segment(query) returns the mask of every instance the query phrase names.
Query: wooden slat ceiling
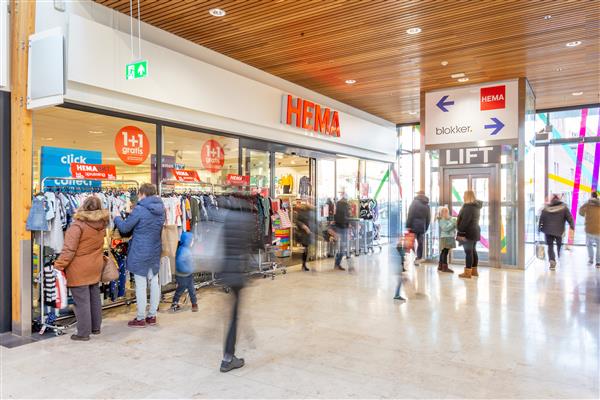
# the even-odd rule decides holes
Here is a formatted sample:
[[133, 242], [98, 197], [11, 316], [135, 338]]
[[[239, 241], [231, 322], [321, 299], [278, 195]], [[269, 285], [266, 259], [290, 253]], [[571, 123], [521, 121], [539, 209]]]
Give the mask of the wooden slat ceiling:
[[[450, 78], [450, 74], [464, 72], [470, 80], [467, 84], [526, 76], [535, 90], [538, 109], [598, 103], [600, 88], [600, 0], [560, 1], [510, 0], [464, 1], [306, 1], [189, 1], [141, 0], [141, 17], [143, 21], [260, 69], [396, 123], [416, 122], [420, 116], [409, 114], [419, 110], [419, 92], [464, 84]], [[129, 15], [130, 0], [94, 0]], [[212, 17], [207, 10], [218, 7], [228, 12], [224, 17]], [[406, 29], [420, 27], [421, 33], [409, 36]], [[567, 47], [566, 42], [583, 41], [579, 47]], [[356, 85], [346, 85], [346, 79], [356, 79]], [[138, 2], [134, 0], [133, 7], [136, 16]], [[572, 92], [584, 92], [579, 96], [573, 96]]]

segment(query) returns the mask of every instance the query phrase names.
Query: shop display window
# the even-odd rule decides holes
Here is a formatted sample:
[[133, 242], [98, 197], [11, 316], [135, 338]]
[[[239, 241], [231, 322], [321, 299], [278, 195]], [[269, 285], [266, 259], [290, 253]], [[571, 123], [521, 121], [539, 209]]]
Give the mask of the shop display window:
[[242, 148], [242, 175], [250, 176], [250, 186], [257, 188], [260, 193], [264, 196], [270, 196], [271, 178], [271, 174], [270, 161], [271, 153], [267, 151], [263, 151], [245, 148]]
[[348, 199], [354, 199], [358, 198], [359, 193], [357, 189], [359, 172], [359, 160], [352, 158], [340, 158], [336, 160], [336, 185], [337, 195], [338, 199], [344, 192], [347, 195]]
[[275, 190], [276, 196], [285, 195], [290, 195], [307, 200], [314, 198], [314, 191], [311, 171], [310, 158], [280, 153], [275, 153]]
[[228, 185], [228, 175], [237, 175], [239, 171], [239, 140], [235, 138], [220, 136], [202, 132], [182, 129], [167, 126], [163, 128], [163, 154], [162, 158], [163, 180], [174, 180], [172, 169], [192, 170], [197, 172], [200, 181], [218, 185]]
[[365, 180], [361, 189], [361, 198], [367, 198], [377, 200], [377, 218], [376, 223], [380, 225], [380, 235], [384, 237], [389, 237], [389, 223], [390, 217], [389, 213], [390, 209], [390, 182], [392, 178], [389, 164], [383, 162], [365, 161]]
[[[138, 121], [59, 107], [54, 107], [33, 112], [33, 191], [39, 191], [41, 180], [50, 177], [71, 177], [71, 163], [94, 164], [109, 164], [115, 166], [117, 180], [132, 180], [142, 183], [151, 181], [151, 160], [156, 154], [156, 134], [155, 125]], [[71, 182], [46, 179], [45, 186], [78, 187], [100, 186], [100, 183], [87, 181]]]

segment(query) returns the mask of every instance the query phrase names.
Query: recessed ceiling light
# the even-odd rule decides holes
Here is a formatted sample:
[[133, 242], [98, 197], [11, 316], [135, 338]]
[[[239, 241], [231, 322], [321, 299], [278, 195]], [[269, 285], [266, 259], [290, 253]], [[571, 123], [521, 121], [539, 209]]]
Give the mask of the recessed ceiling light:
[[165, 141], [165, 144], [173, 144], [176, 142], [172, 141]]
[[574, 41], [566, 43], [566, 46], [569, 47], [575, 47], [580, 45], [583, 43], [580, 41]]
[[465, 82], [469, 81], [469, 78], [467, 77], [462, 77], [464, 78], [460, 78], [459, 77], [458, 82]]
[[348, 79], [344, 81], [346, 82], [344, 83], [351, 85], [356, 83], [357, 81], [353, 79]]
[[542, 18], [544, 18], [544, 20], [550, 20], [552, 19], [552, 15], [546, 15]]
[[575, 96], [579, 96], [583, 94], [584, 93], [580, 91], [578, 92], [573, 92], [572, 95]]
[[103, 131], [95, 130], [89, 130], [88, 132], [91, 134], [101, 134], [105, 133]]
[[559, 67], [554, 70], [558, 72], [559, 72], [563, 71], [563, 68]]
[[222, 17], [226, 15], [226, 12], [222, 9], [218, 8], [214, 8], [209, 10], [209, 14], [216, 17]]
[[441, 62], [442, 67], [443, 66], [447, 66], [449, 64], [448, 61], [445, 60]]
[[42, 137], [41, 140], [44, 141], [52, 141], [55, 139], [51, 137], [44, 138], [46, 137]]
[[457, 79], [460, 78], [465, 77], [465, 73], [461, 73], [463, 72], [459, 73], [451, 74], [451, 78], [453, 79]]
[[406, 30], [406, 33], [411, 34], [417, 34], [423, 31], [422, 30], [422, 29], [418, 27], [414, 27]]

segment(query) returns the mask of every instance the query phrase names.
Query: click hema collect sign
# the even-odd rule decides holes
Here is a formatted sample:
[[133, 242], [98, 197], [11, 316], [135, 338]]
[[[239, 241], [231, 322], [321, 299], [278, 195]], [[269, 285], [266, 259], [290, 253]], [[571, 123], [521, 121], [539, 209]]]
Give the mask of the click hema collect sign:
[[425, 144], [429, 145], [514, 139], [518, 138], [518, 80], [514, 80], [455, 88], [425, 93]]

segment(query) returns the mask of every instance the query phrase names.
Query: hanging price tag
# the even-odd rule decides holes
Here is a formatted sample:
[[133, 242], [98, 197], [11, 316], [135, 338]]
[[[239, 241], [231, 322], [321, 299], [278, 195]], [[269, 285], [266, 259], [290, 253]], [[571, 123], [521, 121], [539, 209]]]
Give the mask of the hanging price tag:
[[72, 177], [77, 179], [106, 180], [116, 180], [116, 168], [114, 165], [102, 164], [93, 164], [71, 163], [70, 165], [71, 173]]

